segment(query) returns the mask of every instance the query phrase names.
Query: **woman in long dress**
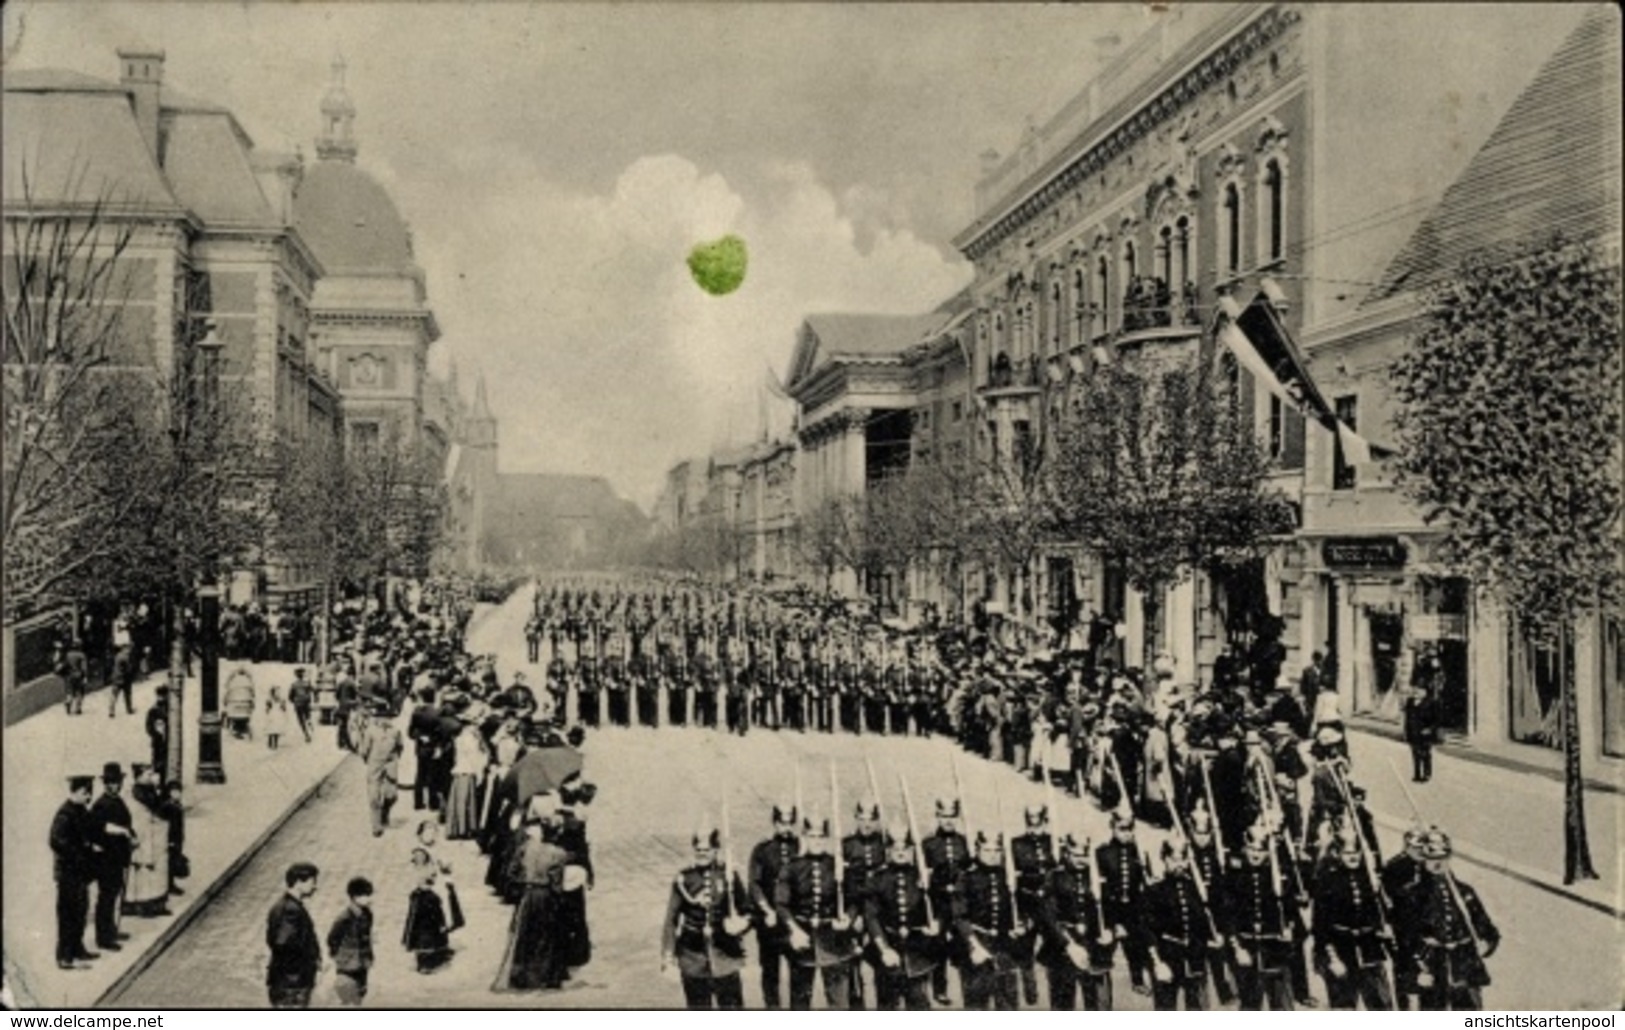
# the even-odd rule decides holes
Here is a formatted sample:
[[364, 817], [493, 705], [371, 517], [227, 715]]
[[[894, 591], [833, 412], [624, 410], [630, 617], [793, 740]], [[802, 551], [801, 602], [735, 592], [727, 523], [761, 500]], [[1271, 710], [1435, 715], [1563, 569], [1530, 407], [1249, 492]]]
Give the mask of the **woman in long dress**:
[[559, 989], [567, 971], [559, 925], [559, 896], [567, 855], [562, 849], [544, 839], [544, 823], [538, 819], [530, 819], [525, 826], [526, 837], [515, 864], [515, 878], [524, 890], [511, 922], [505, 955], [492, 987], [494, 992]]
[[167, 904], [171, 886], [170, 857], [171, 802], [163, 792], [157, 770], [149, 765], [134, 765], [135, 782], [131, 795], [136, 804], [130, 806], [135, 837], [128, 883], [123, 902], [123, 913], [135, 916], [159, 916], [169, 914]]
[[481, 828], [481, 812], [479, 786], [489, 760], [489, 751], [472, 713], [465, 712], [458, 716], [463, 726], [455, 741], [454, 759], [450, 792], [446, 804], [447, 839], [455, 840], [473, 838]]

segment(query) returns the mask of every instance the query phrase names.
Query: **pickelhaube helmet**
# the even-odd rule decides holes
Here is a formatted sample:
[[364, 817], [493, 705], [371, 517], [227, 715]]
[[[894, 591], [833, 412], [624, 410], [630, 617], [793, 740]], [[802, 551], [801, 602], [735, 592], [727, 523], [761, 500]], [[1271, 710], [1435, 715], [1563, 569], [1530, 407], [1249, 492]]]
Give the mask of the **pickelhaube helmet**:
[[796, 823], [798, 814], [797, 806], [792, 802], [775, 804], [773, 808], [772, 817], [774, 824], [787, 825], [792, 825]]
[[1427, 829], [1417, 824], [1406, 829], [1403, 836], [1404, 846], [1407, 851], [1413, 851], [1420, 853], [1424, 847], [1427, 834]]
[[708, 820], [703, 820], [695, 829], [691, 838], [691, 845], [696, 850], [715, 850], [721, 847], [721, 832]]
[[1072, 833], [1066, 833], [1059, 841], [1060, 850], [1063, 854], [1077, 856], [1086, 856], [1089, 850], [1090, 842], [1085, 838], [1081, 838]]
[[804, 815], [802, 822], [802, 836], [810, 838], [828, 838], [831, 834], [831, 828], [830, 821], [814, 812], [809, 812]]
[[1135, 826], [1135, 817], [1132, 809], [1125, 806], [1112, 811], [1111, 826], [1113, 830], [1132, 830]]
[[1212, 818], [1205, 801], [1199, 799], [1193, 809], [1189, 817], [1188, 823], [1190, 831], [1193, 835], [1207, 835], [1212, 833], [1213, 825]]
[[1248, 827], [1245, 834], [1244, 845], [1248, 850], [1268, 851], [1270, 847], [1270, 832], [1262, 820]]
[[939, 798], [936, 803], [935, 810], [938, 818], [958, 818], [961, 813], [960, 801], [956, 798]]
[[876, 820], [880, 819], [880, 807], [878, 801], [871, 797], [865, 797], [855, 804], [854, 816], [859, 819]]
[[975, 840], [975, 847], [979, 850], [986, 847], [1003, 849], [1003, 834], [996, 831], [991, 833], [984, 831], [978, 831]]
[[1046, 804], [1030, 804], [1026, 806], [1024, 816], [1026, 825], [1030, 828], [1035, 828], [1044, 826], [1048, 823], [1049, 815]]
[[1423, 853], [1425, 858], [1435, 860], [1449, 859], [1453, 852], [1452, 843], [1448, 835], [1438, 828], [1432, 828], [1427, 832], [1422, 844]]
[[1161, 849], [1161, 857], [1165, 863], [1172, 860], [1184, 862], [1189, 860], [1189, 845], [1183, 838], [1175, 836], [1165, 840]]

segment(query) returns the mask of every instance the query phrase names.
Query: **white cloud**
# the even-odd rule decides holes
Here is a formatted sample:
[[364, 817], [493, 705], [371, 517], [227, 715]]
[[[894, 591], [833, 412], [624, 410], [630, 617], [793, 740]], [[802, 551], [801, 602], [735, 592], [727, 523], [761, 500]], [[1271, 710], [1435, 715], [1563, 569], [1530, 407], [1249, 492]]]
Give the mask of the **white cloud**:
[[[417, 213], [419, 252], [430, 274], [430, 298], [464, 374], [483, 367], [502, 430], [502, 464], [513, 469], [605, 472], [638, 503], [650, 505], [671, 462], [756, 433], [766, 365], [783, 375], [797, 326], [807, 314], [822, 311], [924, 311], [970, 281], [970, 269], [905, 231], [875, 231], [864, 249], [842, 204], [805, 164], [779, 164], [722, 175], [673, 154], [642, 157], [623, 170], [607, 194], [581, 194], [552, 185], [517, 161], [490, 154], [479, 161], [487, 188], [452, 207], [429, 196], [401, 196], [402, 207]], [[684, 262], [691, 246], [731, 232], [745, 239], [750, 256], [746, 281], [734, 294], [711, 297], [692, 282]], [[776, 426], [786, 422], [782, 402], [773, 400]]]

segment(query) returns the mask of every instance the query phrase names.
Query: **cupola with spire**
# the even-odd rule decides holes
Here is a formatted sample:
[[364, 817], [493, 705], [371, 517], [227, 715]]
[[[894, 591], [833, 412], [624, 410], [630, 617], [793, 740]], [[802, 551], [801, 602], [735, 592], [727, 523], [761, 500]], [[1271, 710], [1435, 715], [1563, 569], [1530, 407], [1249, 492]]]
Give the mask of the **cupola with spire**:
[[355, 161], [357, 152], [353, 126], [356, 108], [345, 86], [346, 63], [341, 55], [335, 57], [331, 65], [332, 79], [319, 107], [323, 118], [323, 131], [317, 142], [317, 153], [320, 160]]

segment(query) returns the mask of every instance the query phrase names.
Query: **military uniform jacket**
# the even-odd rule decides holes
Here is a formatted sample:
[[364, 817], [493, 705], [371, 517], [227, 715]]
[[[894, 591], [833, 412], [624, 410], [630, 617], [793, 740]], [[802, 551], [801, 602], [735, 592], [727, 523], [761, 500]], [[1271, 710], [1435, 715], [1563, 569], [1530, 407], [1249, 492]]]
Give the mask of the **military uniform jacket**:
[[88, 808], [70, 800], [64, 801], [55, 814], [50, 831], [49, 841], [53, 856], [53, 874], [57, 882], [67, 884], [82, 884], [94, 879], [99, 859], [97, 848], [92, 830], [93, 821]]
[[759, 921], [771, 913], [776, 913], [776, 885], [783, 872], [800, 853], [800, 841], [798, 837], [776, 835], [755, 845], [750, 856], [748, 868], [749, 891], [752, 904]]
[[1063, 864], [1052, 869], [1038, 908], [1037, 922], [1042, 941], [1038, 954], [1039, 960], [1049, 965], [1060, 965], [1072, 962], [1066, 950], [1074, 943], [1088, 949], [1090, 972], [1108, 972], [1112, 964], [1112, 948], [1098, 943], [1103, 931], [1100, 906], [1090, 883], [1090, 871], [1086, 868], [1076, 868]]
[[733, 912], [746, 917], [749, 913], [749, 896], [736, 876], [728, 885], [723, 864], [714, 862], [707, 865], [696, 865], [680, 871], [674, 879], [663, 929], [662, 953], [676, 956], [682, 977], [690, 978], [720, 978], [738, 973], [744, 964], [743, 937], [726, 933], [722, 924], [729, 915], [731, 887]]
[[781, 923], [787, 928], [798, 927], [809, 936], [812, 945], [804, 951], [792, 953], [798, 965], [824, 967], [838, 964], [854, 957], [858, 951], [858, 943], [851, 928], [838, 929], [832, 924], [843, 914], [848, 920], [862, 914], [849, 905], [842, 908], [833, 855], [801, 855], [794, 859], [782, 872], [775, 887], [775, 906]]
[[1210, 900], [1216, 897], [1223, 888], [1226, 870], [1220, 860], [1216, 840], [1204, 845], [1199, 845], [1193, 842], [1190, 846], [1191, 865], [1195, 873], [1200, 875], [1201, 881], [1208, 891]]
[[1016, 898], [1017, 909], [1023, 919], [1030, 922], [1035, 921], [1042, 896], [1047, 889], [1050, 873], [1056, 866], [1051, 835], [1047, 833], [1026, 833], [1011, 839], [1012, 861], [1017, 873]]
[[977, 864], [963, 874], [951, 904], [956, 933], [965, 946], [965, 958], [969, 961], [973, 942], [987, 950], [1002, 967], [1014, 962], [1013, 952], [1016, 915], [1003, 868]]
[[1143, 858], [1136, 843], [1123, 843], [1112, 839], [1096, 849], [1096, 864], [1101, 880], [1101, 899], [1105, 916], [1110, 926], [1132, 927], [1140, 916], [1141, 904], [1146, 888], [1146, 874]]
[[861, 909], [876, 873], [886, 864], [885, 838], [882, 834], [875, 832], [867, 834], [854, 833], [847, 836], [842, 840], [846, 897], [854, 907]]
[[1193, 880], [1187, 875], [1165, 877], [1147, 890], [1145, 918], [1155, 954], [1172, 969], [1176, 980], [1186, 980], [1205, 975], [1209, 944], [1214, 934], [1215, 926]]
[[1440, 985], [1482, 987], [1491, 983], [1486, 966], [1475, 945], [1474, 936], [1488, 947], [1498, 944], [1500, 935], [1473, 888], [1458, 882], [1457, 887], [1466, 912], [1453, 895], [1447, 876], [1425, 872], [1410, 901], [1416, 908], [1417, 955], [1418, 972], [1429, 971]]
[[915, 866], [888, 864], [874, 873], [864, 907], [865, 927], [875, 962], [879, 965], [879, 949], [882, 944], [897, 952], [901, 959], [899, 971], [910, 980], [933, 972], [941, 949], [940, 936], [925, 933], [929, 923], [925, 893]]
[[1366, 870], [1339, 865], [1328, 869], [1317, 880], [1314, 893], [1313, 920], [1314, 953], [1317, 967], [1324, 969], [1333, 955], [1350, 970], [1378, 965], [1387, 956], [1382, 938], [1384, 923], [1381, 899], [1371, 885]]
[[940, 911], [947, 910], [952, 896], [956, 893], [961, 875], [970, 866], [971, 860], [968, 844], [964, 835], [956, 831], [944, 832], [940, 830], [925, 838], [922, 850], [925, 863], [929, 871], [928, 891]]
[[1223, 883], [1220, 922], [1223, 931], [1234, 937], [1238, 946], [1252, 952], [1261, 971], [1272, 972], [1281, 968], [1289, 949], [1298, 908], [1286, 870], [1282, 871], [1279, 893], [1268, 861], [1256, 865], [1242, 864], [1228, 873]]

